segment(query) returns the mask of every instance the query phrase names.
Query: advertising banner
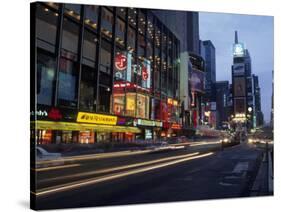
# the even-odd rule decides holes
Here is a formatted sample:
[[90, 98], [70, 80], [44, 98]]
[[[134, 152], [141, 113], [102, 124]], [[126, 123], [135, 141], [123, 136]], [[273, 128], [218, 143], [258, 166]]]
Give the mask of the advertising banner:
[[204, 80], [205, 76], [204, 72], [198, 71], [193, 69], [191, 72], [190, 77], [190, 81], [191, 91], [202, 92], [204, 92]]
[[245, 64], [241, 63], [236, 63], [238, 64], [234, 64], [233, 67], [233, 75], [236, 76], [240, 76], [245, 74]]
[[245, 78], [243, 77], [238, 77], [234, 78], [234, 97], [239, 97], [246, 96], [245, 82]]
[[91, 123], [96, 124], [116, 125], [117, 121], [117, 116], [106, 115], [96, 114], [94, 113], [78, 112], [77, 118], [77, 122]]

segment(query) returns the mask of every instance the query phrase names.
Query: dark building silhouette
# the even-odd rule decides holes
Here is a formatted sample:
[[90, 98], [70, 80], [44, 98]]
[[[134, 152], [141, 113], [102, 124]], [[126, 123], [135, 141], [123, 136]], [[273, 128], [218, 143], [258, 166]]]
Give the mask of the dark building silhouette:
[[215, 83], [216, 91], [216, 100], [217, 118], [217, 128], [222, 129], [226, 127], [226, 123], [228, 122], [229, 110], [228, 102], [229, 100], [229, 82], [227, 81], [218, 81]]

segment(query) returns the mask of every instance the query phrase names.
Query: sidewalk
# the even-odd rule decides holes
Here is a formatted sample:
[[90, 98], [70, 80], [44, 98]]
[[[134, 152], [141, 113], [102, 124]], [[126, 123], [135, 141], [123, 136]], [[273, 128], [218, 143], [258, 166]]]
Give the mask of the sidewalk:
[[263, 153], [263, 159], [260, 165], [259, 170], [253, 185], [250, 196], [262, 196], [273, 195], [273, 181], [272, 156], [271, 152], [268, 152], [268, 155], [265, 151], [265, 153]]

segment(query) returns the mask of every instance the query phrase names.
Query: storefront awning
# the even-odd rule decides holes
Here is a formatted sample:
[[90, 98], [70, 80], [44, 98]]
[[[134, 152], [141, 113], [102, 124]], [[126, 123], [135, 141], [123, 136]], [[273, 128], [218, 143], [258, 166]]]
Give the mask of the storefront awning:
[[96, 132], [122, 132], [139, 133], [141, 132], [139, 128], [135, 127], [123, 126], [105, 125], [91, 124], [81, 123], [61, 122], [45, 121], [37, 120], [39, 121], [31, 122], [31, 129], [51, 130], [57, 130], [76, 131], [83, 131], [92, 130]]

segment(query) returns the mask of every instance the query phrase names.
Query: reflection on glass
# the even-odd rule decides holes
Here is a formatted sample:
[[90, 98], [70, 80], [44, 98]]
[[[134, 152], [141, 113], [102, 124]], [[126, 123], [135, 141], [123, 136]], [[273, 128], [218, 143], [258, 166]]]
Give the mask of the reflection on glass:
[[96, 61], [96, 48], [97, 38], [95, 34], [86, 29], [85, 28], [84, 34], [83, 51], [83, 63], [84, 63], [92, 67], [94, 67], [95, 59]]
[[82, 110], [86, 110], [93, 111], [94, 109], [94, 91], [95, 87], [94, 76], [94, 69], [91, 68], [83, 65], [82, 68], [81, 78], [80, 91], [80, 107]]
[[97, 29], [98, 17], [98, 13], [99, 7], [94, 5], [89, 5], [85, 6], [85, 23], [89, 26], [96, 30]]
[[58, 97], [58, 101], [60, 105], [67, 106], [75, 107], [77, 103], [77, 79], [78, 75], [77, 70], [77, 66], [75, 62], [62, 58], [61, 57], [60, 62], [59, 80]]
[[112, 34], [113, 20], [113, 13], [109, 10], [103, 7], [102, 8], [102, 13], [101, 26], [101, 30], [103, 34], [106, 37], [110, 39], [112, 38]]
[[56, 43], [56, 37], [57, 27], [56, 27], [58, 19], [54, 12], [40, 5], [38, 5], [36, 15], [36, 30], [37, 46], [38, 46], [45, 49], [46, 50], [53, 52], [55, 51], [54, 47]]
[[37, 57], [37, 100], [39, 104], [51, 105], [52, 103], [53, 95], [55, 72], [55, 60], [54, 58], [44, 54], [38, 52]]
[[80, 20], [80, 15], [81, 5], [77, 4], [65, 4], [65, 13], [70, 16], [78, 20]]
[[78, 50], [78, 44], [79, 28], [78, 24], [77, 24], [72, 21], [65, 18], [64, 19], [63, 24], [62, 41], [62, 48], [72, 53], [77, 54]]

